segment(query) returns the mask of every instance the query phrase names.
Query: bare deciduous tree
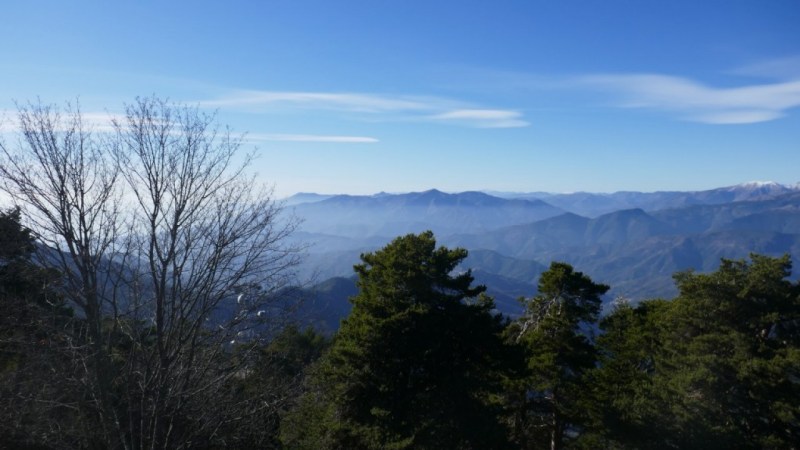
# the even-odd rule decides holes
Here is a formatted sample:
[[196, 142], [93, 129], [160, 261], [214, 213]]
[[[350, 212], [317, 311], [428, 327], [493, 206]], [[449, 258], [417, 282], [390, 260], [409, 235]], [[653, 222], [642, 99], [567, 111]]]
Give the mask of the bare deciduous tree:
[[[147, 420], [141, 425], [142, 441], [162, 442], [170, 447], [187, 440], [173, 435], [190, 429], [218, 426], [222, 418], [208, 405], [195, 399], [206, 400], [227, 378], [238, 374], [238, 367], [219, 367], [223, 360], [218, 353], [268, 317], [266, 312], [275, 313], [273, 305], [265, 305], [271, 290], [285, 286], [289, 268], [296, 264], [297, 249], [283, 246], [293, 224], [279, 221], [279, 209], [271, 200], [270, 192], [254, 190], [253, 179], [245, 177], [243, 170], [250, 160], [249, 156], [236, 160], [240, 142], [216, 128], [212, 117], [189, 108], [174, 107], [159, 99], [143, 99], [127, 108], [125, 119], [115, 122], [117, 133], [115, 155], [135, 199], [137, 213], [132, 217], [137, 243], [138, 278], [149, 282], [144, 310], [150, 316], [153, 344], [143, 353], [144, 367], [152, 370], [141, 372], [142, 393], [150, 402]], [[175, 422], [185, 416], [179, 410], [192, 408], [193, 424]], [[229, 312], [225, 321], [214, 320], [214, 314]]]
[[55, 251], [42, 256], [42, 263], [55, 265], [65, 277], [65, 294], [85, 317], [90, 347], [87, 366], [91, 374], [87, 379], [102, 432], [106, 440], [111, 440], [117, 427], [110, 391], [113, 373], [108, 357], [108, 340], [103, 337], [103, 310], [116, 300], [106, 295], [112, 292], [103, 283], [111, 279], [108, 255], [117, 251], [120, 215], [117, 171], [99, 139], [84, 122], [79, 108], [68, 105], [65, 116], [53, 107], [38, 104], [19, 106], [19, 125], [21, 136], [14, 150], [2, 144], [3, 160], [0, 169], [3, 189], [22, 206], [27, 220], [41, 242]]
[[21, 140], [13, 148], [2, 143], [2, 188], [21, 204], [31, 227], [43, 243], [55, 250], [41, 261], [54, 265], [66, 275], [69, 299], [85, 319], [89, 344], [87, 386], [106, 446], [128, 448], [174, 448], [197, 445], [198, 439], [208, 439], [218, 426], [243, 418], [225, 403], [223, 391], [232, 378], [246, 376], [247, 351], [257, 341], [258, 333], [271, 330], [268, 320], [283, 317], [281, 309], [287, 305], [275, 294], [290, 281], [293, 267], [298, 263], [298, 248], [287, 244], [296, 222], [283, 217], [268, 188], [258, 188], [255, 178], [245, 173], [252, 155], [240, 155], [241, 141], [216, 125], [215, 116], [155, 98], [142, 98], [127, 107], [125, 117], [113, 121], [113, 133], [95, 134], [84, 124], [79, 108], [68, 108], [64, 116], [49, 106], [29, 105], [19, 109]]

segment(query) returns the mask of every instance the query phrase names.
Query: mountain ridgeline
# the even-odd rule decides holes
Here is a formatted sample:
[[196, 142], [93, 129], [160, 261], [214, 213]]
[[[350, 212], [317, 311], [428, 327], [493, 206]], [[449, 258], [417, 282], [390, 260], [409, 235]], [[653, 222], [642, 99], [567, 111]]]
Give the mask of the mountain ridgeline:
[[516, 298], [534, 295], [537, 277], [551, 261], [564, 261], [612, 286], [606, 298], [624, 297], [636, 301], [651, 298], [674, 296], [677, 292], [672, 277], [674, 273], [687, 270], [705, 272], [717, 269], [721, 258], [744, 258], [753, 252], [776, 256], [789, 253], [795, 258], [800, 254], [800, 186], [787, 186], [774, 183], [746, 183], [735, 186], [696, 192], [529, 194], [467, 192], [450, 194], [435, 190], [415, 193], [364, 196], [301, 194], [287, 199], [288, 208], [304, 221], [295, 238], [311, 244], [304, 270], [321, 281], [334, 277], [353, 277], [352, 268], [361, 253], [379, 248], [398, 235], [432, 230], [443, 245], [466, 248], [470, 255], [459, 268], [473, 270], [477, 282], [486, 284], [501, 311], [515, 316], [522, 310]]
[[423, 192], [398, 195], [382, 194], [371, 196], [359, 196], [339, 195], [315, 202], [297, 204], [294, 208], [297, 215], [305, 220], [303, 230], [310, 232], [357, 238], [376, 235], [392, 236], [427, 227], [439, 235], [488, 231], [508, 224], [533, 222], [562, 214], [563, 210], [538, 199], [505, 199], [478, 192], [466, 192], [458, 194], [449, 194], [434, 190]]

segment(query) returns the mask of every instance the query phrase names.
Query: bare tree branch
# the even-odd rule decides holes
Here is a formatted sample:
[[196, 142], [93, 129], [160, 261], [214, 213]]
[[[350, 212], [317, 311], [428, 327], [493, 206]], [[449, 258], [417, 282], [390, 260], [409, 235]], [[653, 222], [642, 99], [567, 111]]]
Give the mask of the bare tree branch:
[[217, 125], [215, 116], [156, 98], [140, 98], [127, 107], [124, 118], [112, 120], [114, 133], [97, 135], [84, 124], [79, 107], [67, 106], [63, 115], [57, 108], [34, 103], [19, 107], [20, 140], [14, 148], [0, 143], [0, 187], [22, 206], [29, 226], [46, 246], [40, 263], [58, 268], [66, 276], [65, 294], [86, 323], [88, 345], [81, 355], [86, 364], [82, 378], [107, 446], [123, 448], [178, 448], [192, 443], [233, 414], [217, 391], [242, 372], [250, 358], [232, 356], [231, 349], [246, 353], [256, 347], [258, 333], [271, 330], [268, 321], [279, 319], [282, 308], [292, 306], [275, 294], [292, 282], [293, 270], [299, 261], [300, 248], [287, 244], [297, 222], [282, 215], [281, 206], [273, 201], [271, 189], [257, 186], [256, 179], [245, 172], [254, 155], [241, 153], [241, 139]]

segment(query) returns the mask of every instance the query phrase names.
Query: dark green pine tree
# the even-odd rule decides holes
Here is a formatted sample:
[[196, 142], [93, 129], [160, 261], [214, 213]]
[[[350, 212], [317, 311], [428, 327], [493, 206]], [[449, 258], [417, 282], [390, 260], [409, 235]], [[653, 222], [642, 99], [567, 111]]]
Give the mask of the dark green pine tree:
[[586, 333], [597, 321], [601, 305], [601, 297], [610, 287], [594, 283], [590, 278], [566, 263], [555, 262], [540, 276], [537, 295], [526, 302], [526, 312], [510, 330], [512, 337], [527, 350], [529, 377], [511, 388], [512, 406], [516, 411], [513, 421], [513, 431], [515, 439], [522, 448], [540, 448], [549, 447], [554, 450], [562, 448], [567, 438], [580, 433], [582, 424], [588, 421], [584, 400], [586, 396], [585, 374], [596, 365], [597, 357], [595, 347]]
[[700, 449], [757, 448], [795, 448], [800, 438], [800, 285], [786, 280], [791, 272], [790, 259], [751, 255], [751, 261], [723, 260], [718, 271], [707, 274], [685, 272], [675, 275], [680, 295], [671, 301], [646, 301], [634, 308], [620, 307], [600, 323], [605, 334], [597, 340], [602, 354], [600, 367], [594, 373], [592, 383], [596, 403], [603, 406], [596, 431], [607, 439], [605, 448], [613, 444], [626, 448], [696, 448]]
[[70, 376], [71, 359], [61, 349], [71, 332], [71, 310], [65, 304], [58, 291], [60, 277], [58, 273], [41, 268], [32, 262], [32, 253], [35, 249], [35, 243], [30, 230], [20, 224], [20, 210], [0, 211], [0, 448], [56, 448], [74, 445], [63, 436], [75, 430], [76, 416], [73, 405], [80, 399], [63, 379]]
[[[0, 311], [0, 354], [2, 363], [13, 364], [25, 356], [26, 352], [13, 350], [34, 341], [46, 342], [50, 339], [49, 333], [63, 326], [63, 321], [73, 314], [56, 289], [60, 284], [60, 276], [57, 272], [44, 269], [32, 262], [32, 255], [35, 249], [35, 242], [30, 230], [21, 225], [19, 208], [0, 212]], [[0, 370], [6, 368], [0, 365]]]
[[787, 280], [792, 271], [789, 255], [779, 258], [751, 254], [751, 261], [737, 260], [723, 260], [719, 269], [711, 274], [680, 273], [675, 277], [681, 295], [673, 301], [669, 327], [671, 332], [664, 342], [665, 389], [672, 399], [670, 413], [681, 425], [681, 445], [699, 448], [794, 448], [800, 440], [800, 285]]
[[467, 255], [466, 250], [438, 247], [431, 232], [397, 238], [380, 251], [361, 255], [363, 263], [355, 266], [360, 292], [351, 299], [353, 312], [343, 321], [330, 351], [322, 360], [312, 381], [311, 389], [282, 426], [283, 441], [290, 448], [412, 448], [425, 449], [460, 448], [505, 448], [505, 430], [498, 420], [500, 410], [498, 403], [504, 347], [501, 335], [504, 325], [502, 318], [493, 314], [493, 300], [481, 295], [486, 287], [472, 286], [473, 278], [469, 271], [453, 274], [456, 267]]
[[647, 300], [634, 307], [626, 302], [619, 302], [611, 313], [601, 319], [599, 325], [601, 333], [597, 340], [599, 355], [599, 365], [589, 373], [589, 384], [591, 388], [590, 412], [593, 420], [583, 440], [591, 443], [593, 448], [636, 448], [659, 449], [677, 448], [674, 437], [680, 434], [675, 417], [668, 411], [672, 398], [669, 390], [665, 388], [666, 361], [663, 344], [670, 334], [669, 319], [673, 304], [665, 300]]

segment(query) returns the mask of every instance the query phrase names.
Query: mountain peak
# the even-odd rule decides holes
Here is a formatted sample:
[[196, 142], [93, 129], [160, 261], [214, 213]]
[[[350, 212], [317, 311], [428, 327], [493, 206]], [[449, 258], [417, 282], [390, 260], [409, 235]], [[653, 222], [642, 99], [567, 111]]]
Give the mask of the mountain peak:
[[312, 203], [322, 201], [332, 197], [333, 195], [320, 194], [307, 192], [298, 192], [298, 193], [286, 198], [282, 200], [286, 206], [294, 206], [305, 203]]
[[786, 187], [779, 183], [772, 181], [749, 181], [735, 186], [733, 187], [748, 188], [758, 188], [771, 187], [769, 188], [776, 187]]

